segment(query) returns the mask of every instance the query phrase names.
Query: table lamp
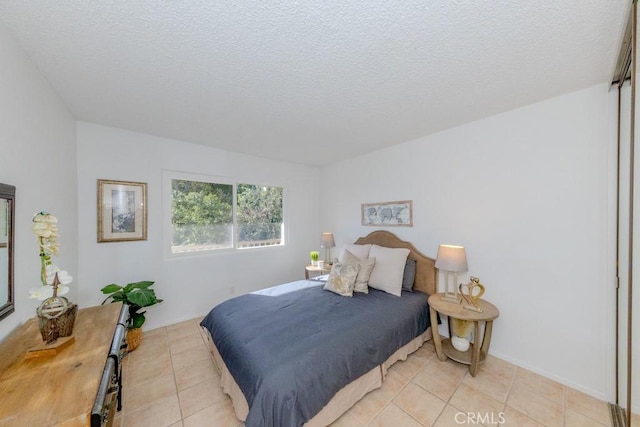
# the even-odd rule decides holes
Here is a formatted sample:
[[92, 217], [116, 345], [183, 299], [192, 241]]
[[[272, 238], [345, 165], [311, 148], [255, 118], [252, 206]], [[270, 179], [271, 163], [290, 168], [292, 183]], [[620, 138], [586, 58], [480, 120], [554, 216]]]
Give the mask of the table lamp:
[[324, 232], [321, 236], [321, 242], [320, 244], [321, 248], [325, 248], [325, 263], [330, 264], [332, 263], [330, 256], [330, 248], [335, 246], [335, 242], [334, 238], [333, 233], [329, 232]]
[[[467, 260], [464, 246], [448, 245], [440, 245], [438, 251], [435, 263], [435, 267], [441, 270], [445, 273], [445, 292], [441, 299], [447, 301], [455, 302], [459, 303], [461, 301], [457, 291], [457, 273], [469, 271], [468, 270]], [[450, 276], [453, 272], [453, 284], [451, 288], [450, 284]]]

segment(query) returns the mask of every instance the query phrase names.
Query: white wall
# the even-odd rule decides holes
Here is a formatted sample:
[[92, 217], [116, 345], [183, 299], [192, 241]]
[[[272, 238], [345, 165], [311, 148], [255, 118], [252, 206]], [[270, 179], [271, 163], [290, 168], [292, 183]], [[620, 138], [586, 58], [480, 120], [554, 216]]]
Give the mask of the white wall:
[[[149, 329], [206, 314], [216, 304], [234, 295], [302, 278], [309, 251], [318, 248], [320, 238], [318, 182], [320, 177], [318, 168], [270, 160], [83, 122], [78, 122], [78, 147], [79, 249], [80, 279], [79, 300], [82, 306], [98, 305], [103, 299], [99, 290], [108, 283], [122, 284], [142, 280], [155, 280], [156, 294], [166, 302], [150, 309], [145, 328]], [[285, 186], [286, 246], [165, 259], [162, 246], [162, 199], [167, 196], [162, 193], [162, 170], [170, 170], [230, 178], [249, 183]], [[146, 241], [106, 243], [96, 243], [96, 179], [107, 179], [146, 182], [148, 186], [148, 237]]]
[[360, 203], [412, 199], [414, 209], [414, 228], [389, 228], [403, 239], [411, 241], [426, 254], [434, 257], [440, 243], [460, 244], [466, 247], [471, 275], [479, 276], [487, 290], [485, 297], [500, 309], [500, 316], [495, 323], [490, 353], [603, 399], [607, 397], [611, 342], [612, 281], [609, 277], [610, 245], [608, 209], [609, 191], [609, 124], [607, 86], [601, 85], [491, 117], [410, 142], [326, 167], [322, 172], [330, 178], [324, 182], [321, 200], [323, 228], [334, 232], [339, 246], [369, 232], [373, 228], [360, 226]]
[[[73, 277], [77, 271], [77, 231], [76, 158], [75, 121], [49, 84], [40, 74], [17, 44], [4, 25], [0, 24], [0, 61], [2, 68], [0, 85], [0, 182], [16, 186], [15, 259], [15, 292], [16, 312], [0, 322], [0, 340], [19, 324], [34, 316], [38, 301], [28, 299], [30, 288], [40, 286], [38, 248], [36, 238], [31, 231], [31, 218], [37, 211], [46, 210], [56, 215], [59, 219], [61, 251], [54, 261], [62, 268], [68, 270]], [[77, 287], [75, 280], [71, 288], [70, 299], [75, 300]]]

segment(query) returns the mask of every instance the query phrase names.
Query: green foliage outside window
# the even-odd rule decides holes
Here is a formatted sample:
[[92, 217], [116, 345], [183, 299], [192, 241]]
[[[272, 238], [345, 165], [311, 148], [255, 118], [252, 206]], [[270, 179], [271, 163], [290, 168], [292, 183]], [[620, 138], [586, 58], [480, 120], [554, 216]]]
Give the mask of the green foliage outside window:
[[247, 241], [251, 246], [280, 244], [283, 219], [283, 192], [281, 187], [271, 187], [243, 184], [239, 184], [237, 190], [237, 221], [239, 229], [238, 237], [240, 244], [244, 246]]
[[173, 233], [172, 246], [216, 245], [218, 247], [232, 247], [232, 230], [233, 218], [232, 214], [233, 192], [232, 185], [180, 180], [172, 180], [172, 219]]
[[[197, 250], [205, 250], [234, 247], [233, 238], [233, 185], [173, 179], [172, 184], [172, 247], [174, 252]], [[243, 184], [239, 184], [236, 188], [237, 197], [236, 218], [238, 229], [238, 242], [236, 247], [248, 247], [277, 245], [282, 244], [283, 202], [283, 188]]]

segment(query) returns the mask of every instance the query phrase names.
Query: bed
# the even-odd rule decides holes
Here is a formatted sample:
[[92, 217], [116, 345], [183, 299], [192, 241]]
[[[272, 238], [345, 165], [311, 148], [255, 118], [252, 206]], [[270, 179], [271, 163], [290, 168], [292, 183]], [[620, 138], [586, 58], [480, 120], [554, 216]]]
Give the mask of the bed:
[[325, 426], [336, 420], [367, 393], [381, 386], [389, 367], [398, 360], [403, 360], [432, 337], [426, 298], [437, 290], [437, 272], [433, 260], [420, 252], [411, 244], [386, 231], [376, 231], [355, 241], [357, 246], [376, 245], [378, 251], [388, 248], [403, 248], [408, 251], [407, 259], [416, 266], [412, 292], [402, 291], [399, 297], [382, 290], [369, 288], [368, 294], [354, 293], [352, 299], [323, 289], [323, 282], [303, 280], [237, 297], [219, 304], [204, 318], [201, 324], [208, 339], [213, 357], [220, 374], [222, 389], [231, 397], [236, 415], [247, 427], [262, 426]]

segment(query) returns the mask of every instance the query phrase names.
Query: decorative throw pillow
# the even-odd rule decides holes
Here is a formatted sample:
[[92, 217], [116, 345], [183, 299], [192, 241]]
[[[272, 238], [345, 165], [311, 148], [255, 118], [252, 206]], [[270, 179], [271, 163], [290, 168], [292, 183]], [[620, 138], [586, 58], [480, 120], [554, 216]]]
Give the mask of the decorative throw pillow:
[[375, 265], [376, 259], [374, 258], [361, 259], [351, 253], [349, 250], [345, 249], [341, 260], [343, 264], [358, 265], [359, 267], [359, 271], [354, 286], [354, 292], [368, 293], [368, 280]]
[[401, 296], [403, 275], [407, 258], [410, 251], [404, 248], [388, 248], [379, 246], [374, 244], [371, 249], [369, 255], [376, 258], [376, 263], [369, 279], [369, 286], [397, 296]]
[[355, 282], [359, 269], [359, 265], [339, 264], [334, 264], [327, 281], [323, 288], [330, 291], [343, 296], [352, 296]]
[[416, 260], [408, 258], [405, 265], [403, 278], [402, 285], [402, 290], [404, 291], [413, 292], [413, 286], [415, 281], [416, 271], [416, 264], [417, 264]]
[[357, 257], [361, 259], [365, 259], [369, 258], [370, 247], [373, 245], [369, 244], [362, 245], [352, 244], [346, 244], [342, 249], [339, 256], [340, 261], [342, 262], [345, 251], [347, 250]]

